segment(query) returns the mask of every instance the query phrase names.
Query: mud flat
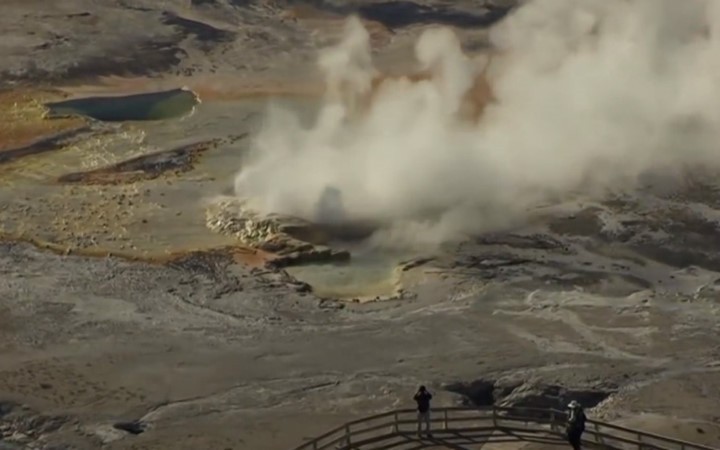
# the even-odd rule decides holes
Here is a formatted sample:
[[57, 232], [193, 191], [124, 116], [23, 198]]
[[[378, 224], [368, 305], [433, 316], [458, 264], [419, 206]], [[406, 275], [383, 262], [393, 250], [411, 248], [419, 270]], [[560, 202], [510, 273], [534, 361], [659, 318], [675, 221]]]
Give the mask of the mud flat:
[[[542, 264], [534, 270], [527, 253], [514, 264], [497, 264], [497, 253], [477, 270], [466, 264], [439, 276], [443, 260], [413, 269], [428, 271], [424, 282], [410, 289], [414, 295], [397, 301], [360, 303], [320, 300], [283, 272], [241, 265], [222, 253], [200, 252], [161, 265], [50, 254], [22, 244], [5, 244], [0, 262], [3, 274], [3, 363], [0, 381], [6, 399], [27, 407], [8, 416], [11, 441], [34, 444], [56, 442], [89, 449], [104, 442], [111, 448], [162, 448], [169, 439], [187, 438], [180, 448], [221, 445], [233, 448], [289, 448], [304, 437], [356, 416], [405, 404], [414, 384], [426, 383], [436, 392], [438, 404], [477, 403], [557, 406], [570, 398], [580, 398], [596, 417], [618, 420], [643, 412], [667, 421], [692, 420], [708, 432], [695, 438], [689, 428], [677, 435], [707, 442], [715, 415], [715, 401], [701, 393], [714, 389], [720, 367], [715, 342], [718, 308], [714, 300], [693, 297], [691, 292], [635, 288], [606, 273], [604, 283], [614, 283], [614, 290], [587, 287], [582, 291], [560, 284], [528, 287], [522, 272], [533, 271], [540, 276]], [[18, 415], [65, 424], [27, 433], [14, 418]], [[143, 432], [135, 434], [113, 428], [114, 423], [141, 422]], [[490, 256], [491, 248], [467, 253]]]

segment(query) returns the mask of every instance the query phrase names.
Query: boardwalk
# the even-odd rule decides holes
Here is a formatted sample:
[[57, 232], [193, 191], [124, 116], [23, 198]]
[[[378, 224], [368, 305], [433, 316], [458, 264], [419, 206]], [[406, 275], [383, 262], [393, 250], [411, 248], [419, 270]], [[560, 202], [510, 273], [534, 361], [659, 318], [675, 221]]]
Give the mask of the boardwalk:
[[[298, 446], [293, 450], [401, 450], [444, 449], [465, 450], [478, 449], [489, 444], [511, 443], [535, 443], [550, 447], [559, 446], [570, 449], [563, 436], [566, 417], [564, 412], [545, 409], [489, 407], [485, 408], [458, 408], [434, 408], [432, 420], [433, 430], [432, 437], [418, 437], [416, 430], [416, 410], [396, 410], [347, 423]], [[718, 448], [696, 444], [589, 419], [582, 439], [587, 447], [624, 450], [718, 450]]]

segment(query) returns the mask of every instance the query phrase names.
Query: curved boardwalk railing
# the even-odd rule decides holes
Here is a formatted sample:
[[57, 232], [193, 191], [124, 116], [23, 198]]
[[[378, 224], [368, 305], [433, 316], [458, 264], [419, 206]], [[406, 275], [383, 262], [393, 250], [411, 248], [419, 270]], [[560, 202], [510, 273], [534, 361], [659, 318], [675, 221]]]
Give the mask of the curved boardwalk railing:
[[[346, 423], [320, 436], [307, 441], [293, 450], [372, 450], [441, 448], [445, 447], [460, 450], [480, 447], [486, 444], [523, 441], [540, 443], [569, 445], [565, 443], [564, 432], [566, 413], [558, 410], [509, 407], [465, 408], [461, 407], [433, 408], [431, 419], [433, 437], [420, 439], [417, 435], [417, 412], [411, 409], [391, 411]], [[583, 443], [590, 447], [623, 450], [719, 450], [719, 448], [701, 445], [594, 420], [587, 420]]]

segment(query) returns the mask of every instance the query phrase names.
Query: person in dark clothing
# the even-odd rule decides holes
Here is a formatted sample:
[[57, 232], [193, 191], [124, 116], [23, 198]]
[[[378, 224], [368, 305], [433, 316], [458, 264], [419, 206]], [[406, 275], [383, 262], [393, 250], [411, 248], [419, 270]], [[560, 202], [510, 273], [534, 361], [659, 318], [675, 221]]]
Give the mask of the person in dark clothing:
[[568, 406], [569, 409], [567, 426], [566, 430], [568, 442], [570, 443], [574, 450], [581, 450], [581, 440], [585, 427], [586, 417], [582, 407], [577, 401], [573, 400]]
[[425, 424], [425, 430], [428, 437], [432, 437], [430, 429], [430, 403], [432, 396], [430, 392], [428, 392], [425, 386], [420, 386], [413, 398], [417, 404], [418, 414], [418, 423], [417, 428], [418, 436], [421, 436], [421, 426], [424, 421]]

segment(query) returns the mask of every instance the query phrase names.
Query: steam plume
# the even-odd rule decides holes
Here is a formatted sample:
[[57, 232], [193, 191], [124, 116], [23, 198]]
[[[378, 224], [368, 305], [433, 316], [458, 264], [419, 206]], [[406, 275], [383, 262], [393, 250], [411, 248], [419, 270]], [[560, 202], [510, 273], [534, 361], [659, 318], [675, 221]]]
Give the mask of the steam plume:
[[415, 50], [420, 67], [433, 75], [423, 80], [389, 79], [373, 89], [377, 72], [372, 63], [368, 34], [357, 19], [349, 20], [343, 42], [321, 54], [320, 63], [327, 76], [328, 94], [314, 126], [304, 129], [292, 114], [275, 108], [268, 113], [267, 124], [255, 139], [251, 156], [236, 180], [236, 195], [251, 199], [253, 207], [263, 212], [281, 212], [323, 222], [328, 207], [318, 204], [332, 192], [333, 203], [341, 203], [343, 220], [374, 220], [388, 224], [413, 224], [413, 239], [443, 240], [464, 232], [486, 231], [521, 216], [528, 207], [578, 191], [597, 196], [609, 189], [630, 189], [648, 172], [672, 173], [697, 164], [716, 168], [720, 160], [717, 146], [720, 135], [720, 3], [716, 0], [536, 0], [527, 2], [490, 31], [495, 57], [487, 75], [494, 97], [479, 121], [461, 120], [464, 101], [486, 62], [466, 57], [452, 31], [440, 28], [428, 30], [419, 38]]

